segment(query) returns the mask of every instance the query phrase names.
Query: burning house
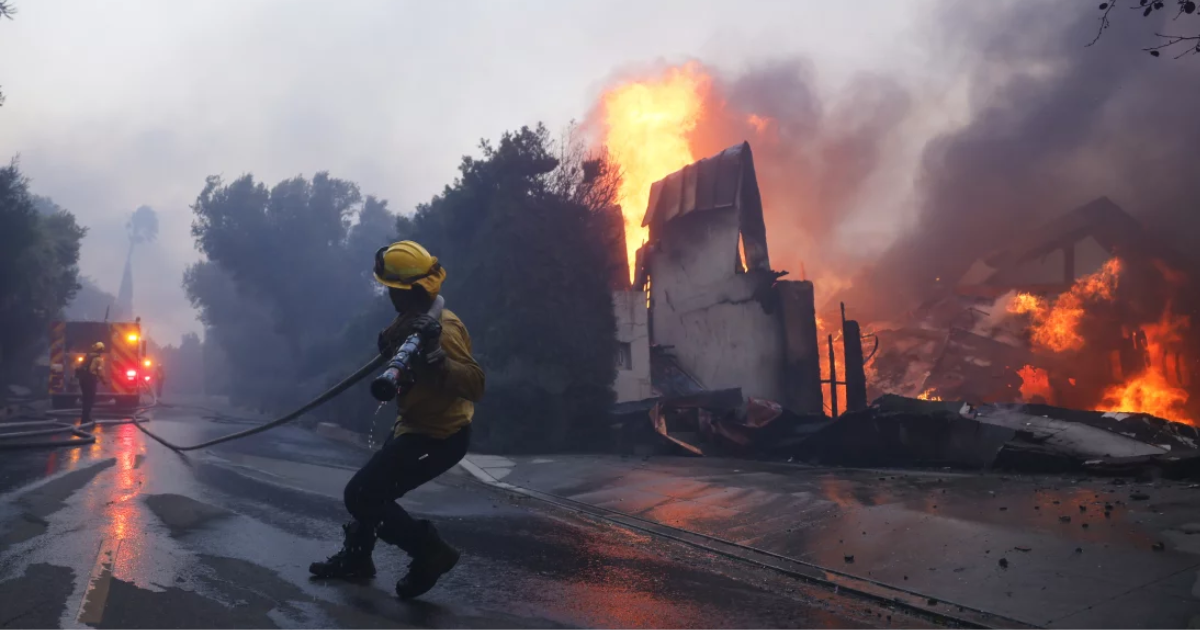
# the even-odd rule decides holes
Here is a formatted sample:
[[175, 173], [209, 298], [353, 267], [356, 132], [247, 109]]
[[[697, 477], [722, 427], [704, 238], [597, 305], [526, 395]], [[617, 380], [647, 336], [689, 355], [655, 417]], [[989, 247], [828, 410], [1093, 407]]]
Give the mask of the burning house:
[[643, 223], [648, 241], [637, 251], [632, 288], [614, 291], [619, 348], [617, 381], [618, 415], [627, 414], [635, 424], [644, 424], [647, 411], [654, 419], [657, 432], [693, 453], [701, 450], [692, 445], [705, 434], [719, 434], [736, 444], [749, 445], [752, 436], [781, 415], [823, 417], [821, 373], [812, 281], [784, 280], [785, 272], [771, 269], [762, 207], [750, 145], [745, 142], [685, 167], [652, 184]]
[[649, 241], [639, 252], [634, 286], [648, 288], [650, 341], [656, 346], [670, 349], [681, 367], [709, 389], [741, 388], [747, 396], [777, 401], [792, 410], [819, 413], [821, 404], [812, 282], [780, 280], [785, 273], [771, 270], [761, 202], [749, 143], [743, 143], [677, 171], [652, 186], [644, 224], [649, 230]]
[[825, 322], [841, 316], [841, 329], [827, 332], [816, 315], [812, 282], [787, 280], [770, 266], [762, 208], [750, 146], [746, 142], [681, 168], [652, 184], [642, 225], [647, 236], [634, 261], [632, 286], [615, 292], [619, 342], [618, 413], [673, 450], [702, 454], [710, 449], [786, 453], [816, 462], [857, 465], [947, 465], [985, 469], [996, 465], [1047, 470], [1119, 470], [1150, 464], [1190, 475], [1200, 470], [1195, 444], [1197, 342], [1189, 327], [1199, 293], [1185, 272], [1186, 264], [1155, 243], [1136, 221], [1107, 199], [1099, 199], [1034, 229], [1027, 238], [981, 257], [957, 282], [941, 283], [936, 293], [898, 323], [866, 326], [866, 334], [842, 313], [828, 312]]
[[1037, 227], [1023, 239], [979, 258], [959, 281], [950, 283], [897, 325], [880, 327], [880, 354], [870, 367], [872, 395], [887, 393], [982, 403], [1011, 402], [1039, 403], [1079, 409], [1142, 412], [1191, 425], [1198, 416], [1195, 405], [1197, 341], [1189, 326], [1199, 291], [1185, 272], [1187, 264], [1151, 238], [1137, 221], [1103, 197]]
[[660, 376], [650, 389], [660, 394], [682, 394], [739, 388], [747, 397], [777, 401], [793, 411], [821, 413], [821, 397], [812, 282], [781, 280], [785, 273], [771, 270], [762, 209], [750, 146], [746, 142], [690, 165], [653, 184], [643, 224], [648, 230], [648, 241], [637, 253], [633, 290], [615, 292], [621, 350], [617, 391], [622, 402], [644, 397], [646, 378], [653, 373]]

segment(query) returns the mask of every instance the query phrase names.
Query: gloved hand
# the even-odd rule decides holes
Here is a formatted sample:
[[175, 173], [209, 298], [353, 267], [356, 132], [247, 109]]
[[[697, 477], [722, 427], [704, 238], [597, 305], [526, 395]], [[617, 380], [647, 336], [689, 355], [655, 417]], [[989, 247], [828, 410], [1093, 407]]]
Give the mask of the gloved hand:
[[424, 363], [429, 366], [438, 367], [444, 362], [446, 355], [440, 343], [442, 328], [439, 320], [427, 314], [422, 314], [413, 319], [411, 323], [412, 330], [420, 334], [423, 341], [423, 351], [422, 355]]
[[386, 358], [390, 358], [394, 354], [393, 349], [387, 335], [388, 329], [384, 329], [378, 334], [377, 343], [377, 347], [380, 355]]

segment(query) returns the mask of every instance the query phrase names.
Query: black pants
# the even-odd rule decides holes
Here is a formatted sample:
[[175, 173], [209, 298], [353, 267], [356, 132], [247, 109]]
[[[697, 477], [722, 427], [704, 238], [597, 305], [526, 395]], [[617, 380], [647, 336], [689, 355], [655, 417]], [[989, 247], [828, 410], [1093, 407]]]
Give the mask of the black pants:
[[91, 421], [91, 416], [96, 397], [98, 384], [95, 378], [89, 378], [85, 376], [79, 380], [81, 395], [81, 404], [82, 410], [81, 419], [81, 423], [86, 423]]
[[400, 497], [446, 472], [464, 458], [469, 446], [470, 424], [444, 440], [412, 433], [390, 438], [352, 478], [344, 490], [345, 505], [353, 518], [377, 533], [380, 540], [400, 547], [411, 555], [420, 551], [426, 529], [395, 502]]

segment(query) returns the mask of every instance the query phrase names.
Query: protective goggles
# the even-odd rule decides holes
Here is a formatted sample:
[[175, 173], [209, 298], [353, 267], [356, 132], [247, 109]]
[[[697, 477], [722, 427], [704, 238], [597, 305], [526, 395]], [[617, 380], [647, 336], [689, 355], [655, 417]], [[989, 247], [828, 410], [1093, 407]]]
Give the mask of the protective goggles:
[[377, 250], [375, 257], [374, 272], [377, 277], [388, 282], [392, 282], [407, 285], [412, 285], [418, 281], [436, 274], [441, 268], [440, 263], [435, 262], [427, 272], [418, 275], [410, 276], [403, 276], [392, 273], [386, 269], [385, 265], [384, 256], [389, 247], [385, 246]]

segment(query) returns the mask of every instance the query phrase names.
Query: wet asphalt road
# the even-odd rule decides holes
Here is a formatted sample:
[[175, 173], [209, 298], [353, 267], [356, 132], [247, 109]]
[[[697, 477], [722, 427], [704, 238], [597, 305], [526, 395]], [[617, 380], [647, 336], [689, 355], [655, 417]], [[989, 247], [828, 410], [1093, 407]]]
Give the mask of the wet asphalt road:
[[[356, 584], [311, 581], [306, 566], [337, 550], [344, 514], [339, 491], [366, 453], [290, 426], [186, 456], [175, 455], [128, 424], [101, 428], [96, 444], [75, 449], [0, 452], [0, 627], [194, 628], [309, 627], [814, 627], [925, 626], [923, 622], [766, 571], [565, 512], [482, 485], [458, 469], [403, 499], [409, 510], [437, 521], [444, 536], [465, 553], [458, 567], [419, 602], [396, 601], [391, 588], [407, 563], [401, 552], [381, 544], [374, 554], [380, 575], [371, 582]], [[172, 441], [189, 444], [246, 428], [247, 424], [206, 420], [195, 410], [158, 409], [147, 427]]]

